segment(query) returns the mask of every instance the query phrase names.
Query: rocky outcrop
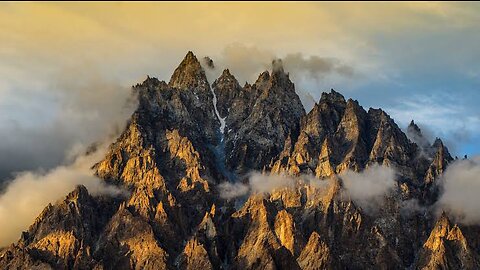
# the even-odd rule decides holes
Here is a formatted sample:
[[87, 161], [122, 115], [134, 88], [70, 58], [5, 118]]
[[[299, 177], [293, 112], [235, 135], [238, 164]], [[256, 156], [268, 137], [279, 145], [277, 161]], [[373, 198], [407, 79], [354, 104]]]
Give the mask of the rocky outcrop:
[[277, 173], [283, 171], [293, 174], [304, 173], [311, 173], [315, 172], [317, 168], [328, 171], [319, 173], [323, 176], [328, 176], [336, 170], [333, 170], [329, 175], [328, 166], [331, 160], [330, 155], [330, 150], [331, 146], [329, 142], [335, 133], [344, 114], [346, 106], [346, 102], [343, 96], [333, 90], [329, 93], [323, 93], [319, 103], [315, 105], [311, 111], [301, 120], [300, 131], [298, 139], [294, 145], [285, 145], [283, 154], [279, 160], [274, 165], [272, 170]]
[[305, 270], [324, 269], [332, 269], [332, 259], [329, 248], [327, 244], [321, 240], [320, 235], [314, 231], [310, 236], [308, 242], [300, 255], [297, 259], [300, 267]]
[[[235, 77], [230, 73], [229, 69], [225, 69], [221, 75], [212, 85], [217, 97], [217, 107], [221, 118], [225, 118], [227, 116], [234, 105], [234, 102], [239, 102], [245, 99], [248, 94], [242, 88]], [[238, 114], [241, 112], [236, 112], [232, 111], [232, 114]]]
[[478, 269], [479, 263], [478, 256], [470, 247], [460, 228], [457, 224], [453, 225], [444, 212], [432, 230], [429, 237], [423, 246], [419, 254], [419, 257], [415, 267], [417, 269]]
[[157, 242], [152, 228], [149, 223], [142, 219], [142, 217], [135, 216], [127, 209], [122, 205], [114, 216], [113, 216], [100, 236], [97, 243], [98, 247], [95, 251], [95, 256], [100, 258], [105, 268], [112, 269], [167, 269], [167, 254]]
[[[250, 198], [243, 208], [243, 209], [233, 215], [234, 218], [243, 220], [246, 225], [246, 232], [243, 238], [242, 243], [239, 248], [235, 261], [236, 268], [243, 269], [300, 269], [292, 254], [282, 243], [280, 239], [276, 236], [274, 227], [272, 226], [273, 220], [273, 206], [261, 196], [256, 196]], [[277, 232], [282, 233], [280, 225], [277, 225]]]
[[195, 238], [188, 241], [178, 263], [180, 269], [204, 269], [208, 270], [209, 269], [214, 269], [209, 259], [208, 254], [203, 245], [198, 242]]
[[432, 151], [434, 154], [433, 159], [425, 174], [425, 178], [424, 182], [428, 185], [432, 185], [435, 180], [444, 172], [448, 164], [453, 161], [453, 159], [450, 154], [448, 150], [444, 145], [441, 139], [437, 138], [431, 147]]
[[23, 257], [29, 267], [38, 267], [47, 265], [55, 269], [64, 269], [68, 268], [85, 269], [96, 267], [99, 263], [92, 256], [97, 236], [113, 213], [115, 205], [114, 201], [104, 198], [93, 198], [84, 186], [79, 186], [63, 200], [54, 205], [47, 206], [29, 229], [23, 233], [19, 242], [6, 249], [0, 257], [0, 263], [1, 267], [22, 268], [27, 268], [18, 260], [17, 256]]
[[[282, 154], [272, 167], [272, 171], [277, 173], [282, 172], [295, 175], [301, 173], [314, 174], [318, 177], [328, 177], [336, 173], [340, 173], [349, 169], [359, 171], [373, 164], [381, 164], [387, 166], [393, 166], [402, 172], [403, 176], [407, 177], [411, 183], [421, 184], [420, 178], [416, 176], [417, 169], [414, 159], [417, 149], [395, 123], [390, 116], [380, 109], [369, 109], [368, 113], [359, 105], [357, 101], [351, 100], [346, 101], [342, 95], [333, 90], [329, 93], [323, 93], [320, 102], [302, 119], [299, 137], [294, 146], [286, 145]], [[419, 174], [423, 176], [426, 169], [424, 165]]]

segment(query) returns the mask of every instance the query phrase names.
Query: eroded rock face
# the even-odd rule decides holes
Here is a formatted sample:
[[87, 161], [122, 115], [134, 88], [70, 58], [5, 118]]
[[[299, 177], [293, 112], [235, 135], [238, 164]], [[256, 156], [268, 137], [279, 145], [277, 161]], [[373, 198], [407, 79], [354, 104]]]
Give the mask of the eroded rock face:
[[207, 252], [203, 246], [203, 245], [198, 242], [194, 237], [193, 239], [189, 240], [186, 245], [182, 255], [178, 263], [180, 269], [207, 269], [205, 270], [214, 269], [209, 259]]
[[[49, 267], [53, 269], [89, 269], [97, 266], [98, 262], [91, 256], [95, 245], [96, 238], [106, 224], [118, 205], [114, 200], [105, 198], [93, 198], [84, 186], [80, 186], [55, 205], [48, 205], [29, 229], [23, 233], [19, 242], [5, 249], [0, 256], [0, 262], [1, 268], [22, 269], [32, 268], [45, 269]], [[20, 261], [17, 257], [23, 258], [25, 262]]]
[[122, 205], [117, 212], [111, 219], [100, 236], [97, 243], [98, 248], [95, 252], [95, 256], [101, 258], [103, 266], [109, 269], [167, 269], [167, 254], [157, 242], [153, 229], [150, 224], [141, 217], [132, 215], [132, 213]]
[[214, 82], [212, 86], [217, 96], [218, 101], [217, 106], [220, 116], [220, 117], [225, 118], [229, 113], [235, 102], [241, 102], [241, 100], [245, 99], [248, 94], [244, 92], [242, 88], [235, 77], [232, 75], [228, 69], [225, 69], [220, 77]]
[[319, 177], [327, 177], [349, 170], [360, 171], [369, 166], [375, 164], [394, 167], [401, 172], [402, 176], [408, 179], [409, 184], [418, 186], [423, 184], [427, 169], [425, 165], [427, 157], [419, 158], [420, 149], [409, 140], [389, 115], [380, 109], [371, 109], [367, 112], [359, 105], [357, 101], [351, 100], [346, 101], [342, 95], [333, 90], [329, 93], [323, 93], [320, 102], [301, 120], [300, 134], [297, 141], [289, 141], [285, 145], [284, 150], [272, 167], [272, 171], [278, 173], [285, 173], [294, 175], [303, 174], [313, 174]]
[[239, 89], [235, 79], [224, 72], [214, 89], [219, 97], [219, 103], [223, 108], [223, 114], [227, 110], [225, 139], [226, 151], [226, 162], [229, 168], [239, 173], [243, 173], [253, 170], [260, 170], [269, 165], [281, 152], [286, 139], [290, 136], [296, 138], [299, 132], [300, 119], [305, 115], [305, 111], [295, 90], [294, 85], [281, 67], [270, 73], [266, 71], [261, 74], [253, 85], [246, 85], [243, 89]]
[[415, 267], [417, 269], [478, 269], [479, 265], [479, 259], [478, 254], [473, 251], [459, 226], [456, 224], [452, 225], [452, 224], [444, 212], [432, 230], [429, 237], [421, 249], [418, 260]]
[[332, 260], [329, 248], [327, 244], [320, 239], [320, 235], [314, 231], [310, 236], [307, 244], [300, 255], [297, 260], [301, 269], [309, 270], [312, 269], [332, 269]]
[[[273, 63], [273, 71], [262, 72], [255, 83], [241, 86], [228, 69], [212, 84], [212, 89], [196, 56], [189, 51], [168, 83], [150, 77], [133, 88], [139, 99], [139, 105], [121, 135], [111, 146], [104, 159], [93, 166], [98, 177], [129, 192], [127, 197], [91, 196], [84, 187], [79, 187], [55, 204], [48, 205], [17, 243], [0, 250], [0, 269], [413, 269], [479, 269], [480, 228], [475, 225], [452, 224], [446, 215], [437, 220], [429, 207], [436, 202], [439, 192], [436, 181], [453, 160], [440, 139], [431, 144], [423, 136], [419, 127], [412, 122], [406, 135], [388, 114], [380, 109], [365, 110], [356, 100], [347, 100], [338, 92], [323, 93], [319, 101], [307, 115], [287, 74], [278, 60]], [[344, 190], [340, 173], [347, 170], [360, 171], [376, 164], [394, 167], [397, 172], [397, 184], [392, 192], [379, 199], [377, 209], [361, 208]], [[246, 197], [223, 199], [219, 185], [227, 179], [246, 182], [250, 171], [262, 171], [266, 174], [286, 174], [293, 183], [261, 193], [250, 192]], [[214, 110], [214, 93], [219, 116], [226, 124], [223, 131]], [[226, 177], [227, 173], [236, 174], [234, 178]]]

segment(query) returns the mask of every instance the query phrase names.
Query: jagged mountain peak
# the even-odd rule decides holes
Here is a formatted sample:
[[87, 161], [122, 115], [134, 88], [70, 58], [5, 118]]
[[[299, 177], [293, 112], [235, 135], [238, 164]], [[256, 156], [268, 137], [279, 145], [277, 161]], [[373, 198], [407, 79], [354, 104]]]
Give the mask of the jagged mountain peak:
[[88, 191], [86, 187], [83, 185], [78, 185], [72, 192], [67, 195], [67, 200], [71, 200], [80, 201], [84, 200], [90, 196]]
[[439, 138], [437, 137], [432, 145], [433, 146], [431, 147], [438, 148], [444, 147], [443, 141]]
[[245, 90], [245, 88], [242, 88], [235, 77], [235, 76], [230, 73], [229, 69], [224, 69], [221, 75], [212, 85], [213, 89], [216, 94], [218, 102], [216, 104], [220, 117], [225, 118], [235, 99], [237, 99]]
[[282, 85], [287, 89], [292, 89], [294, 88], [293, 83], [290, 79], [289, 73], [284, 70], [283, 64], [281, 59], [276, 59], [272, 61], [272, 70], [271, 77], [272, 85]]
[[237, 80], [233, 74], [232, 75], [229, 69], [224, 69], [222, 73], [219, 78], [217, 78], [213, 84], [213, 86], [214, 86], [219, 83], [233, 83], [235, 87], [240, 87], [240, 86]]
[[450, 219], [445, 211], [442, 211], [436, 223], [436, 226], [441, 227], [451, 227], [451, 223]]
[[347, 101], [347, 107], [358, 108], [362, 108], [364, 110], [362, 106], [361, 107], [358, 101], [359, 100], [355, 100], [351, 98], [350, 97]]
[[176, 69], [171, 77], [169, 84], [172, 87], [179, 89], [190, 89], [199, 87], [208, 88], [207, 78], [205, 72], [197, 58], [193, 53], [194, 52], [189, 51]]
[[416, 269], [478, 269], [479, 257], [470, 246], [461, 228], [456, 224], [453, 225], [445, 212], [444, 211], [436, 222], [427, 240], [420, 251], [418, 258], [415, 264]]
[[222, 77], [233, 77], [233, 75], [231, 74], [229, 69], [227, 68], [223, 70], [221, 76]]
[[445, 160], [446, 162], [447, 163], [452, 161], [453, 159], [450, 154], [447, 147], [445, 146], [443, 142], [440, 138], [436, 138], [433, 144], [432, 143], [432, 148], [436, 150], [437, 159], [438, 158], [440, 158]]
[[379, 117], [391, 119], [389, 115], [383, 110], [380, 108], [374, 108], [370, 107], [368, 110], [368, 112], [369, 114], [378, 115]]
[[254, 84], [257, 85], [259, 85], [269, 81], [271, 76], [270, 75], [269, 71], [265, 70], [266, 71], [261, 72], [258, 77]]
[[[260, 73], [255, 83], [256, 87], [260, 87], [266, 84], [274, 86], [277, 85], [283, 86], [285, 89], [289, 89], [293, 88], [293, 83], [291, 81], [289, 77], [289, 73], [286, 73], [284, 69], [283, 64], [281, 59], [272, 59], [271, 73], [267, 70]], [[292, 85], [291, 87], [287, 85]]]
[[337, 92], [333, 89], [331, 89], [330, 93], [326, 92], [322, 92], [322, 94], [319, 103], [324, 103], [324, 102], [328, 103], [337, 104], [345, 104], [346, 102], [344, 96], [338, 92]]
[[409, 132], [413, 132], [419, 136], [423, 136], [421, 130], [417, 124], [415, 123], [413, 119], [412, 119], [408, 127], [407, 128]]

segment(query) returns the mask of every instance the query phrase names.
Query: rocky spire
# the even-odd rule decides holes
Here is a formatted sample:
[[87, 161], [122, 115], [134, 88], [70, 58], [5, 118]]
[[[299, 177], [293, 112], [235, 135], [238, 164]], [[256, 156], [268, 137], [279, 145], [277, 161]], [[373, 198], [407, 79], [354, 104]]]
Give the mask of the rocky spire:
[[336, 171], [341, 172], [347, 169], [361, 170], [368, 159], [369, 151], [367, 132], [367, 112], [360, 106], [356, 100], [349, 99], [347, 102], [345, 112], [339, 124], [333, 140], [333, 146], [336, 150], [334, 158], [338, 165]]
[[[231, 102], [233, 105], [226, 120], [228, 131], [225, 138], [226, 145], [227, 163], [230, 168], [245, 173], [252, 169], [259, 170], [266, 166], [271, 166], [271, 162], [280, 154], [287, 138], [290, 135], [294, 141], [298, 137], [300, 120], [305, 115], [305, 111], [299, 97], [296, 93], [294, 85], [281, 68], [277, 66], [271, 74], [267, 71], [261, 73], [254, 85], [248, 88], [244, 88], [240, 95]], [[278, 66], [278, 61], [273, 63]]]
[[478, 266], [478, 257], [469, 246], [466, 239], [458, 225], [452, 225], [444, 211], [431, 232], [429, 237], [422, 247], [416, 264], [415, 269], [476, 269]]
[[406, 136], [401, 130], [390, 116], [384, 110], [370, 108], [368, 112], [369, 116], [369, 140], [372, 147], [370, 151], [369, 158], [369, 163], [377, 163], [385, 165], [394, 165], [400, 169], [408, 169], [412, 158], [412, 153], [413, 151], [412, 146]]
[[331, 88], [330, 93], [326, 92], [322, 92], [321, 98], [320, 99], [319, 104], [326, 104], [344, 107], [346, 104], [346, 102], [344, 96], [337, 92], [333, 89], [332, 90]]
[[[284, 161], [278, 160], [275, 164], [276, 170], [302, 173], [309, 174], [323, 174], [323, 169], [331, 170], [332, 168], [327, 166], [324, 162], [323, 156], [328, 152], [325, 148], [330, 148], [324, 145], [326, 140], [334, 135], [343, 116], [346, 106], [346, 102], [343, 96], [332, 89], [330, 93], [323, 92], [319, 103], [315, 104], [313, 108], [306, 116], [302, 117], [300, 124], [300, 129], [298, 139], [295, 143], [293, 153], [291, 154], [292, 158], [288, 159], [288, 165]], [[333, 168], [333, 173], [336, 171]]]
[[281, 59], [274, 59], [272, 62], [272, 73], [275, 74], [284, 74], [285, 72], [284, 73], [283, 63]]
[[193, 53], [194, 52], [189, 51], [183, 60], [174, 72], [169, 82], [169, 86], [179, 89], [191, 89], [199, 87], [202, 88], [208, 88], [208, 84], [206, 76], [204, 71], [200, 63], [197, 58]]
[[430, 186], [434, 182], [436, 178], [442, 174], [445, 170], [448, 164], [453, 161], [453, 159], [450, 154], [446, 146], [445, 146], [440, 138], [436, 138], [435, 142], [432, 144], [432, 148], [435, 152], [433, 159], [426, 173], [424, 183]]
[[421, 129], [417, 126], [419, 125], [415, 124], [414, 120], [412, 119], [407, 129], [410, 132], [415, 134], [419, 136], [422, 136]]
[[428, 140], [424, 135], [419, 127], [414, 121], [415, 120], [412, 120], [407, 128], [407, 130], [406, 134], [410, 140], [416, 144], [419, 148], [419, 151], [421, 151], [420, 155], [422, 155], [428, 158], [430, 158], [433, 153]]
[[243, 89], [239, 84], [236, 78], [230, 73], [229, 69], [225, 69], [222, 73], [220, 77], [212, 84], [213, 90], [215, 91], [217, 98], [217, 106], [219, 113], [222, 118], [226, 117], [228, 113], [231, 108], [234, 101], [242, 95], [245, 95], [245, 93], [242, 93]]
[[332, 260], [330, 249], [327, 244], [323, 241], [318, 233], [314, 231], [310, 236], [308, 242], [300, 255], [297, 260], [302, 270], [303, 269], [330, 269], [332, 266]]
[[257, 87], [262, 85], [268, 83], [268, 80], [269, 82], [271, 76], [270, 75], [269, 71], [265, 71], [261, 73], [260, 73], [257, 79], [254, 84]]

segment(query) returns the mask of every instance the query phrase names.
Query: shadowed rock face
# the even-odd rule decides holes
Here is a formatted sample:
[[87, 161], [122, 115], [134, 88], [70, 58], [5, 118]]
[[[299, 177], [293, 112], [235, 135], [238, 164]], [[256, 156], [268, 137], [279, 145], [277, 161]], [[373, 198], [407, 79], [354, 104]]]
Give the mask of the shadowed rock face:
[[[0, 250], [0, 269], [434, 269], [479, 269], [480, 227], [455, 224], [445, 214], [438, 218], [428, 209], [436, 200], [440, 191], [435, 183], [453, 160], [440, 139], [431, 144], [423, 137], [419, 128], [412, 121], [407, 137], [388, 114], [380, 109], [365, 110], [354, 100], [347, 100], [335, 90], [323, 94], [319, 102], [306, 114], [291, 82], [280, 61], [273, 61], [273, 71], [262, 72], [254, 84], [241, 87], [228, 69], [211, 86], [196, 56], [190, 51], [175, 71], [169, 83], [151, 77], [133, 87], [139, 98], [139, 105], [122, 134], [110, 147], [104, 159], [93, 165], [97, 175], [105, 181], [128, 190], [128, 197], [92, 196], [82, 185], [56, 203], [47, 206], [18, 242]], [[395, 190], [381, 198], [378, 209], [370, 211], [357, 205], [344, 190], [342, 180], [336, 175], [348, 170], [361, 171], [375, 164], [394, 167], [397, 173]], [[243, 174], [260, 170], [267, 174], [283, 173], [293, 178], [306, 175], [324, 179], [315, 185], [303, 180], [285, 187], [279, 187], [264, 194], [253, 193], [238, 199], [222, 200], [219, 184], [230, 179], [225, 173], [236, 174], [238, 181], [245, 180]], [[227, 122], [222, 134], [214, 109], [214, 93], [216, 97], [219, 116]], [[413, 199], [425, 208], [420, 210], [407, 207]], [[225, 157], [218, 155], [219, 146], [224, 150]]]
[[277, 67], [271, 74], [267, 70], [261, 74], [253, 85], [246, 85], [242, 90], [232, 75], [226, 70], [214, 84], [214, 90], [218, 97], [218, 104], [221, 104], [221, 113], [226, 119], [226, 129], [225, 138], [227, 167], [241, 174], [248, 172], [253, 169], [260, 170], [269, 165], [281, 152], [287, 137], [297, 137], [299, 132], [300, 119], [304, 116], [305, 112], [298, 96], [295, 92], [294, 85], [281, 67]]

